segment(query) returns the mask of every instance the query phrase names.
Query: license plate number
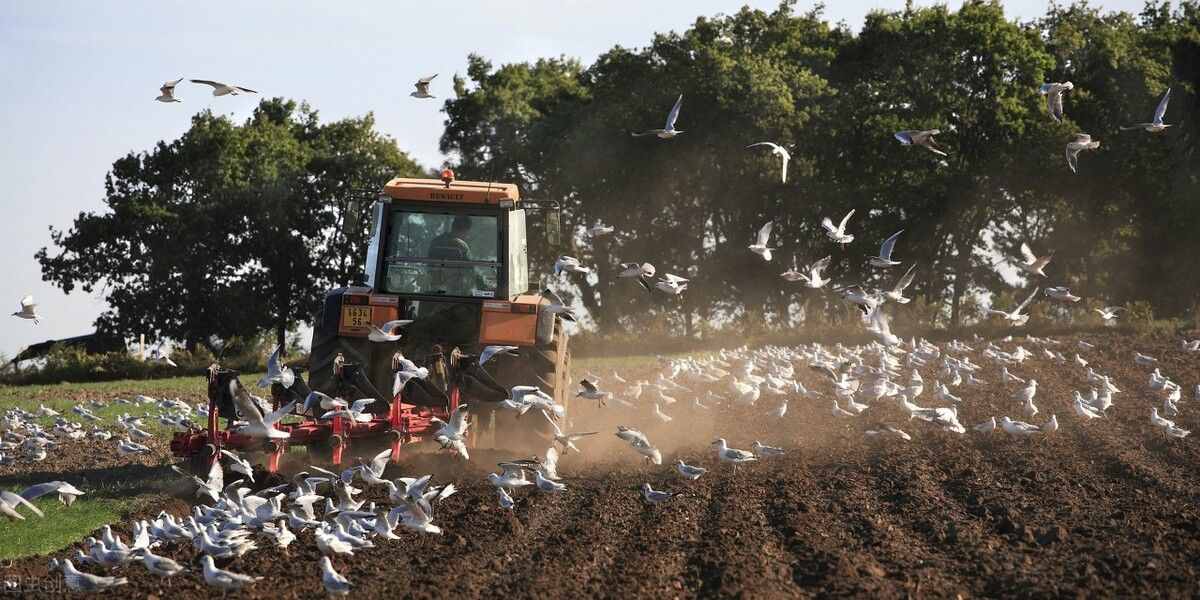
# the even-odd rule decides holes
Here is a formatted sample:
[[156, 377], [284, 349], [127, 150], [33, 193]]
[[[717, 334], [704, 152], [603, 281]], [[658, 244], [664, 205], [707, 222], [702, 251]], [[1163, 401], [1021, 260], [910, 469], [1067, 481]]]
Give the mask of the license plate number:
[[364, 329], [368, 328], [371, 323], [372, 311], [369, 306], [344, 306], [342, 309], [342, 316], [341, 323], [343, 328]]

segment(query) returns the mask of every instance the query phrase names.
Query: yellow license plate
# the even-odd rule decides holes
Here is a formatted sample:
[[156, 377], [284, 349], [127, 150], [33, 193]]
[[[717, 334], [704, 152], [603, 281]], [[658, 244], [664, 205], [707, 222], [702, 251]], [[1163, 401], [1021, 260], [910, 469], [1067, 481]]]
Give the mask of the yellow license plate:
[[343, 328], [364, 329], [368, 328], [371, 323], [372, 311], [370, 306], [342, 306], [342, 312], [341, 325]]

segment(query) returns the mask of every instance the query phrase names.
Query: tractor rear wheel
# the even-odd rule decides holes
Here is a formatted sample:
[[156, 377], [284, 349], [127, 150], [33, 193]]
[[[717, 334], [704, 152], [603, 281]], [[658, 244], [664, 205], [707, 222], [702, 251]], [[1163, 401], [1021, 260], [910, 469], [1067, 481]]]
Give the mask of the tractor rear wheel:
[[[556, 322], [555, 335], [551, 343], [541, 346], [520, 348], [520, 357], [508, 357], [497, 365], [496, 381], [507, 388], [519, 385], [536, 386], [561, 405], [566, 406], [565, 398], [569, 387], [567, 337], [560, 324]], [[539, 455], [553, 442], [553, 427], [537, 408], [519, 416], [510, 411], [496, 411], [495, 446], [508, 450]]]

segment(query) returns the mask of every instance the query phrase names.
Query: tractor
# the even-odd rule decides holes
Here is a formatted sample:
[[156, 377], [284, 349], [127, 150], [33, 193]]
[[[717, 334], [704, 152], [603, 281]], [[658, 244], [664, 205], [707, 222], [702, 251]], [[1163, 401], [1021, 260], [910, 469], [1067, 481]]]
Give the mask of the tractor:
[[[396, 461], [405, 445], [428, 439], [461, 403], [470, 405], [469, 445], [479, 444], [479, 435], [490, 435], [492, 445], [518, 451], [544, 446], [551, 425], [538, 409], [526, 415], [496, 409], [513, 385], [535, 385], [562, 407], [568, 404], [570, 356], [560, 314], [550, 310], [551, 302], [530, 290], [525, 209], [557, 209], [553, 203], [522, 201], [514, 184], [458, 181], [448, 169], [437, 179], [393, 178], [373, 205], [371, 232], [363, 277], [353, 284], [328, 291], [314, 321], [307, 382], [298, 374], [294, 385], [271, 383], [271, 403], [276, 410], [294, 400], [301, 407], [310, 390], [350, 401], [372, 398], [363, 414], [320, 419], [318, 410], [281, 421], [277, 428], [290, 434], [286, 439], [253, 439], [219, 427], [219, 417], [242, 412], [233, 397], [250, 394], [236, 380], [237, 375], [214, 366], [209, 373], [209, 423], [206, 429], [177, 434], [171, 445], [175, 455], [190, 458], [199, 470], [219, 459], [221, 448], [266, 451], [266, 470], [274, 472], [288, 447], [305, 446], [311, 456], [340, 465], [348, 452], [358, 457], [389, 443]], [[479, 356], [489, 346], [511, 347], [496, 353], [482, 366]]]

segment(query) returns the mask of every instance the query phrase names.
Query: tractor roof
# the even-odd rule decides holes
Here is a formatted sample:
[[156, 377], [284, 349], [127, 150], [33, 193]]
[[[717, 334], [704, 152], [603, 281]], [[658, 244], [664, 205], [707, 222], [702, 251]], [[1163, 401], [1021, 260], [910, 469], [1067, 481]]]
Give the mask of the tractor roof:
[[515, 205], [519, 200], [517, 186], [513, 184], [454, 180], [447, 184], [440, 180], [432, 179], [394, 178], [384, 186], [384, 194], [393, 199], [415, 201], [446, 202], [456, 202], [468, 204], [498, 204], [506, 199]]

